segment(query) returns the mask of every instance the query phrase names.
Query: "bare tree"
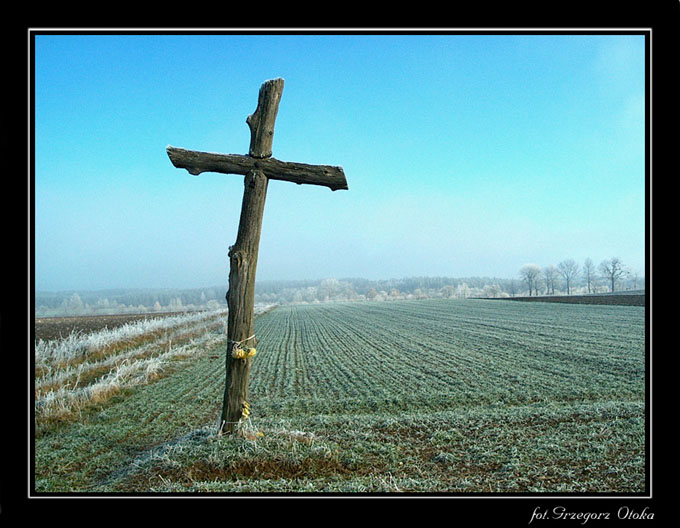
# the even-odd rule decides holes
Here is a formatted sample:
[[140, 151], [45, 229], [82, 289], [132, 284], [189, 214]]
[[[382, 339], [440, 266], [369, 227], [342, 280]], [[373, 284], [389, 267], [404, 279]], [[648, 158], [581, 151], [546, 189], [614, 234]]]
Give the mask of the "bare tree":
[[602, 261], [600, 265], [600, 269], [602, 273], [607, 279], [610, 282], [611, 292], [615, 292], [615, 286], [617, 281], [627, 273], [621, 261], [617, 256], [610, 259]]
[[568, 296], [571, 292], [571, 285], [575, 279], [578, 275], [579, 271], [579, 267], [573, 259], [568, 259], [563, 261], [558, 264], [558, 271], [563, 278], [565, 282], [567, 292]]
[[543, 269], [543, 274], [546, 286], [546, 293], [550, 293], [550, 294], [554, 295], [555, 291], [555, 279], [557, 275], [558, 271], [554, 266], [551, 265]]
[[583, 277], [585, 281], [587, 288], [587, 293], [592, 293], [592, 286], [595, 279], [595, 266], [593, 262], [590, 258], [586, 258], [582, 269]]
[[526, 283], [529, 289], [529, 296], [531, 296], [535, 286], [537, 286], [537, 282], [541, 272], [540, 266], [533, 264], [525, 264], [520, 270], [520, 276], [522, 280]]

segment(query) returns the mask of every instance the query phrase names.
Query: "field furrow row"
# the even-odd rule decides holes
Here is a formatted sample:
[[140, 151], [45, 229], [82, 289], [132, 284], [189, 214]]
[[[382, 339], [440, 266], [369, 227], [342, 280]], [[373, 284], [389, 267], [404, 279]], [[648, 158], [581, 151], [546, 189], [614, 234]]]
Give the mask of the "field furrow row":
[[430, 398], [451, 401], [493, 401], [497, 399], [540, 400], [549, 395], [569, 400], [580, 396], [591, 399], [599, 394], [634, 398], [644, 392], [644, 313], [639, 307], [544, 305], [525, 308], [524, 304], [476, 301], [414, 301], [415, 302], [283, 306], [259, 320], [260, 353], [254, 362], [252, 392], [278, 398], [289, 398], [337, 408], [346, 400], [379, 398], [414, 402]]

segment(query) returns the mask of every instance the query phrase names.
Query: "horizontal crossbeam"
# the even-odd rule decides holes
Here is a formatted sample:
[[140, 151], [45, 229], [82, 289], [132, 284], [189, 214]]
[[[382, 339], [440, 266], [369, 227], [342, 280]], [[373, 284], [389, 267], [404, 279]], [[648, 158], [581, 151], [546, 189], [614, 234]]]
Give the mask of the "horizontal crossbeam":
[[281, 161], [274, 158], [256, 158], [246, 155], [211, 153], [187, 150], [182, 148], [169, 146], [165, 148], [171, 161], [176, 168], [185, 168], [190, 174], [197, 175], [203, 172], [213, 172], [245, 175], [255, 169], [262, 171], [267, 178], [277, 180], [293, 182], [299, 184], [310, 184], [328, 187], [332, 190], [347, 190], [348, 186], [343, 169], [339, 166], [317, 165]]

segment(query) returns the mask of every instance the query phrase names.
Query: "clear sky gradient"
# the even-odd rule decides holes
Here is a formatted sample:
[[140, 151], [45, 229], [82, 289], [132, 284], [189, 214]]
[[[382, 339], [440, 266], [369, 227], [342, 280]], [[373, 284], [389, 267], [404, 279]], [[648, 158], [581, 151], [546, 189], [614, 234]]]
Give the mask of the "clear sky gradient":
[[523, 264], [554, 265], [565, 259], [601, 261], [616, 256], [641, 276], [645, 274], [645, 41], [644, 35], [375, 35], [113, 35], [35, 35], [34, 103], [35, 161], [35, 284], [37, 290], [91, 290], [113, 288], [194, 288], [228, 283], [228, 247], [235, 242], [243, 191], [243, 176], [204, 173], [196, 177], [173, 167], [166, 154], [166, 145], [214, 152], [247, 154], [250, 134], [245, 118], [256, 109], [258, 89], [265, 80], [280, 77], [286, 79], [274, 135], [273, 156], [279, 160], [343, 166], [349, 185], [348, 191], [270, 181], [260, 244], [258, 280], [362, 277], [380, 279], [416, 276], [475, 276], [516, 277]]

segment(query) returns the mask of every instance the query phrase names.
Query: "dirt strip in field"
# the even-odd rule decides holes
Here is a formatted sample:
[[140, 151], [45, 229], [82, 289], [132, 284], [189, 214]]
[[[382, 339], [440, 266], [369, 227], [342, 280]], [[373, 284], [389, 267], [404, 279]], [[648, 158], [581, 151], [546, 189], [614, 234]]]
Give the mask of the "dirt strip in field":
[[642, 294], [634, 294], [630, 295], [624, 294], [613, 294], [611, 295], [568, 295], [546, 296], [522, 297], [517, 297], [505, 298], [509, 300], [531, 302], [552, 302], [576, 304], [620, 305], [631, 306], [645, 306], [646, 300], [646, 295]]
[[51, 340], [66, 337], [75, 331], [85, 334], [101, 330], [105, 328], [112, 329], [126, 324], [148, 319], [182, 315], [188, 312], [169, 312], [165, 313], [126, 314], [108, 315], [75, 316], [35, 318], [35, 340]]

